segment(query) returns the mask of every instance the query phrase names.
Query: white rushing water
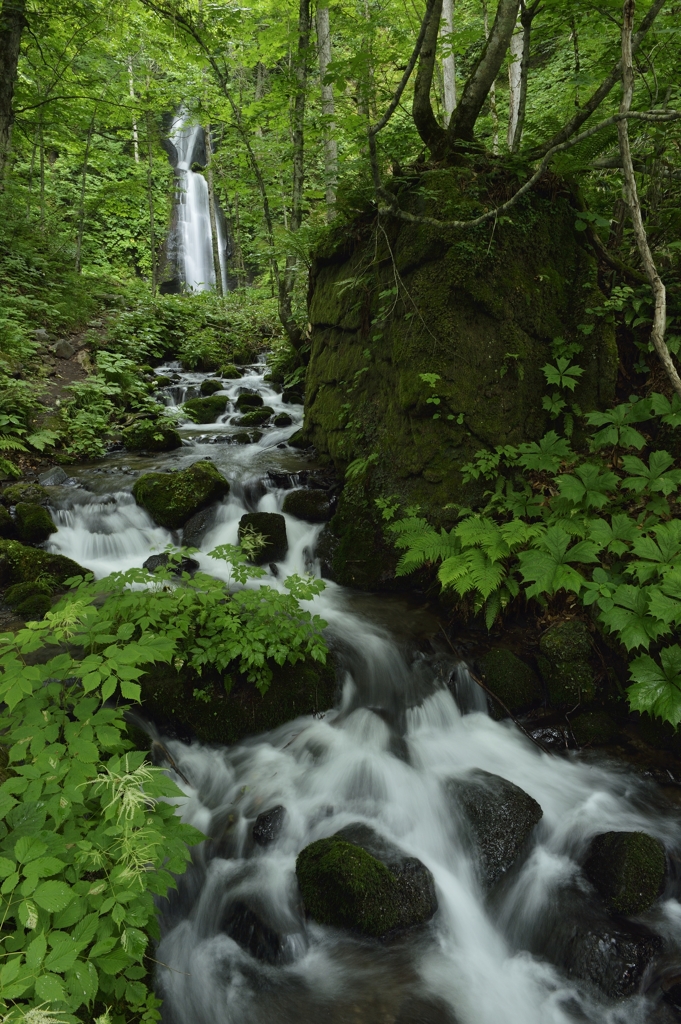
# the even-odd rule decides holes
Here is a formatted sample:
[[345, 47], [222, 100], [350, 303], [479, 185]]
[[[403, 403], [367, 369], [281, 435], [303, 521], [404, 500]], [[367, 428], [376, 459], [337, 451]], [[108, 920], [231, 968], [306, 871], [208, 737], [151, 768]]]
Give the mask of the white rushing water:
[[[215, 270], [213, 258], [208, 186], [204, 175], [190, 169], [203, 151], [204, 131], [200, 125], [193, 124], [183, 109], [175, 119], [170, 134], [170, 138], [177, 151], [178, 157], [176, 172], [178, 183], [176, 199], [178, 263], [183, 283], [188, 290], [205, 291], [215, 287]], [[223, 291], [227, 292], [226, 259], [226, 243], [221, 217], [216, 216]]]
[[[408, 629], [381, 624], [377, 614], [362, 615], [354, 594], [331, 582], [309, 607], [324, 618], [341, 669], [341, 699], [321, 717], [303, 717], [271, 733], [223, 750], [163, 739], [187, 781], [179, 812], [211, 838], [198, 851], [176, 894], [163, 906], [162, 938], [155, 955], [166, 1024], [636, 1024], [659, 1021], [652, 1000], [636, 992], [625, 1000], [606, 999], [555, 965], [582, 933], [597, 932], [596, 956], [608, 954], [604, 920], [579, 869], [591, 838], [604, 831], [641, 829], [659, 837], [672, 853], [681, 846], [678, 820], [663, 812], [654, 786], [621, 766], [578, 756], [544, 754], [507, 721], [491, 720], [478, 688], [451, 655], [411, 643]], [[263, 379], [263, 367], [252, 367], [242, 379], [224, 386], [230, 405], [218, 424], [182, 427], [187, 447], [149, 460], [127, 455], [111, 460], [109, 466], [74, 471], [82, 486], [64, 495], [51, 547], [101, 574], [142, 563], [149, 554], [183, 538], [155, 526], [129, 495], [134, 472], [178, 468], [208, 455], [232, 484], [197, 555], [203, 569], [220, 576], [220, 565], [207, 554], [216, 544], [236, 543], [239, 519], [245, 511], [280, 511], [287, 488], [277, 485], [309, 464], [284, 443], [301, 422], [302, 408], [286, 404]], [[389, 944], [367, 942], [303, 918], [295, 880], [295, 856], [309, 843], [359, 821], [369, 825], [432, 870], [439, 908], [425, 928]], [[530, 848], [491, 900], [483, 894], [465, 827], [448, 800], [446, 782], [469, 774], [479, 768], [513, 782], [540, 803], [543, 813]], [[235, 445], [234, 400], [242, 388], [258, 391], [275, 412], [291, 415], [291, 425], [265, 428], [256, 443]], [[263, 581], [277, 588], [290, 573], [320, 572], [313, 553], [321, 528], [286, 515], [289, 554]], [[254, 912], [279, 952], [261, 960], [226, 934], [224, 921], [237, 904]], [[667, 954], [677, 953], [681, 942], [681, 906], [671, 892], [643, 921], [665, 936]], [[257, 814], [281, 804], [287, 811], [280, 839], [265, 848], [255, 846], [250, 832]], [[164, 398], [169, 406], [196, 391], [204, 375], [183, 373]]]

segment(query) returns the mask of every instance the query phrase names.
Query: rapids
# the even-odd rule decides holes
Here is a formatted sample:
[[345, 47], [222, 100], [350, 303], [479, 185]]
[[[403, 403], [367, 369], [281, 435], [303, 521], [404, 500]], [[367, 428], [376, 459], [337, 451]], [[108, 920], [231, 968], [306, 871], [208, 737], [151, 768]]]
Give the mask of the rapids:
[[[599, 920], [579, 867], [591, 838], [600, 831], [641, 829], [659, 837], [670, 851], [681, 850], [681, 827], [653, 784], [622, 765], [590, 754], [544, 754], [510, 723], [489, 718], [484, 697], [463, 666], [432, 639], [436, 623], [398, 598], [357, 595], [331, 582], [309, 606], [328, 622], [327, 635], [339, 669], [339, 702], [319, 718], [303, 718], [224, 750], [162, 738], [188, 782], [177, 812], [207, 835], [176, 891], [161, 907], [161, 939], [155, 954], [165, 1024], [622, 1024], [644, 1024], [656, 1019], [655, 999], [640, 992], [626, 999], [609, 999], [569, 976], [556, 953], [568, 933], [596, 927]], [[220, 422], [207, 426], [180, 424], [185, 443], [178, 451], [151, 457], [115, 454], [97, 466], [73, 466], [71, 485], [61, 487], [53, 515], [59, 528], [48, 545], [93, 570], [97, 576], [141, 564], [151, 553], [183, 539], [155, 525], [129, 492], [136, 475], [151, 468], [168, 471], [208, 456], [230, 481], [231, 489], [201, 545], [200, 566], [217, 576], [221, 566], [207, 555], [216, 544], [236, 542], [239, 518], [246, 511], [280, 511], [286, 491], [274, 481], [296, 484], [298, 473], [315, 465], [285, 442], [301, 423], [302, 407], [284, 404], [258, 365], [224, 389], [231, 405]], [[366, 822], [430, 868], [436, 881], [439, 910], [425, 928], [389, 943], [368, 942], [303, 919], [294, 874], [296, 856], [304, 846], [353, 822]], [[465, 834], [446, 803], [444, 783], [475, 768], [505, 777], [535, 798], [544, 810], [532, 847], [491, 899], [483, 897]], [[231, 444], [233, 401], [244, 387], [258, 391], [268, 405], [293, 417], [291, 427], [265, 429], [257, 444]], [[276, 958], [258, 957], [224, 933], [225, 914], [238, 902], [253, 908], [280, 945]], [[286, 516], [290, 552], [263, 581], [276, 588], [289, 573], [320, 572], [313, 553], [321, 528]], [[681, 906], [674, 881], [643, 922], [664, 937], [668, 957], [681, 947]], [[256, 815], [278, 805], [286, 807], [285, 827], [278, 841], [263, 849], [255, 845], [250, 834]], [[157, 370], [181, 378], [158, 396], [170, 408], [196, 394], [203, 376], [170, 364]]]

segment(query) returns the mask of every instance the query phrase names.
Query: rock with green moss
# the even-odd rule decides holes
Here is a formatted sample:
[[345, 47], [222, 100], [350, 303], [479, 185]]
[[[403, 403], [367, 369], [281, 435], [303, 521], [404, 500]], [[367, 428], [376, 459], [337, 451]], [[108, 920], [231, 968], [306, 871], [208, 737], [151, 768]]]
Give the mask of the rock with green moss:
[[123, 443], [129, 451], [144, 451], [157, 452], [174, 450], [182, 446], [182, 439], [178, 431], [169, 425], [158, 422], [152, 424], [147, 421], [134, 424], [124, 430], [122, 434]]
[[264, 407], [249, 411], [236, 419], [236, 425], [243, 426], [259, 426], [265, 423], [274, 415], [274, 411], [271, 407], [263, 406]]
[[41, 543], [47, 540], [51, 534], [57, 532], [57, 527], [54, 523], [48, 511], [42, 505], [20, 502], [16, 505], [15, 513], [17, 532], [20, 540], [29, 543]]
[[7, 539], [15, 539], [17, 536], [17, 531], [15, 522], [8, 510], [4, 505], [0, 505], [0, 538]]
[[367, 937], [380, 938], [422, 924], [433, 916], [437, 908], [433, 878], [430, 872], [418, 859], [409, 857], [365, 825], [352, 825], [325, 839], [318, 840], [303, 849], [296, 860], [296, 875], [306, 912], [319, 923], [348, 929]]
[[297, 431], [288, 439], [287, 443], [290, 447], [302, 450], [307, 450], [313, 448], [313, 443], [302, 428]]
[[579, 747], [606, 745], [612, 742], [618, 734], [618, 727], [611, 717], [605, 712], [601, 711], [585, 712], [571, 719], [570, 726], [574, 737]]
[[65, 556], [48, 552], [38, 548], [26, 546], [16, 541], [4, 541], [0, 542], [0, 587], [6, 587], [16, 583], [31, 582], [42, 579], [57, 586], [62, 584], [71, 577], [83, 576], [89, 571]]
[[219, 416], [225, 412], [228, 400], [226, 396], [213, 395], [209, 397], [188, 399], [182, 406], [183, 411], [193, 422], [201, 424], [216, 422]]
[[320, 537], [316, 553], [324, 566], [324, 575], [343, 585], [365, 590], [383, 589], [394, 585], [397, 554], [391, 544], [386, 541], [382, 522], [375, 505], [367, 491], [359, 484], [350, 484], [345, 487], [340, 498], [336, 512]]
[[50, 610], [52, 603], [50, 597], [41, 594], [37, 594], [28, 598], [14, 608], [17, 615], [26, 622], [40, 620]]
[[556, 707], [573, 706], [589, 703], [596, 695], [595, 675], [588, 659], [592, 652], [590, 633], [582, 621], [574, 619], [558, 623], [550, 627], [540, 639], [540, 654], [536, 659], [546, 686], [549, 703]]
[[9, 507], [14, 506], [20, 503], [25, 503], [41, 505], [46, 505], [49, 500], [49, 493], [46, 488], [37, 483], [19, 482], [6, 487], [3, 491], [0, 499], [5, 507]]
[[608, 832], [595, 837], [590, 846], [588, 856], [584, 866], [584, 872], [603, 898], [609, 910], [625, 915], [640, 914], [649, 909], [661, 893], [666, 871], [666, 859], [664, 847], [659, 840], [643, 832]]
[[324, 491], [315, 489], [295, 489], [286, 494], [282, 507], [283, 512], [311, 523], [319, 523], [328, 521], [331, 517], [332, 507], [328, 494]]
[[247, 513], [241, 517], [239, 524], [239, 541], [249, 534], [256, 534], [264, 538], [265, 543], [258, 551], [254, 553], [251, 560], [258, 565], [281, 561], [285, 558], [288, 548], [288, 542], [286, 530], [286, 523], [283, 515], [276, 513], [256, 512], [254, 513]]
[[[541, 682], [532, 668], [511, 651], [506, 648], [493, 648], [480, 659], [480, 666], [487, 686], [512, 713], [526, 710], [539, 702], [542, 696]], [[505, 712], [501, 706], [492, 700], [489, 708], [494, 717], [501, 718], [505, 717]]]
[[10, 608], [15, 609], [30, 597], [38, 595], [45, 596], [50, 596], [52, 592], [51, 586], [45, 580], [36, 580], [38, 581], [21, 582], [8, 587], [4, 596], [5, 601]]
[[242, 374], [240, 370], [238, 370], [236, 366], [232, 364], [224, 364], [220, 370], [220, 376], [225, 379], [236, 379], [241, 378]]
[[207, 378], [202, 381], [200, 388], [201, 396], [208, 397], [218, 392], [224, 390], [224, 385], [222, 380], [212, 379]]
[[239, 445], [246, 445], [251, 443], [252, 441], [251, 435], [245, 431], [240, 431], [233, 435], [232, 438], [233, 442]]
[[286, 413], [281, 413], [276, 415], [273, 422], [276, 427], [281, 427], [290, 426], [293, 422], [292, 417]]
[[157, 524], [170, 529], [177, 529], [199, 511], [213, 502], [220, 500], [229, 493], [229, 483], [209, 461], [201, 461], [193, 464], [186, 469], [175, 473], [151, 473], [140, 476], [134, 483], [133, 492], [136, 502], [148, 512]]
[[167, 376], [163, 375], [154, 375], [154, 379], [153, 382], [156, 389], [162, 389], [170, 386], [172, 382], [171, 378]]
[[584, 622], [577, 619], [573, 619], [552, 625], [542, 636], [539, 644], [541, 653], [552, 662], [579, 661], [587, 660], [591, 654], [592, 646], [590, 633]]
[[248, 392], [242, 392], [237, 398], [235, 403], [238, 410], [242, 412], [249, 411], [253, 409], [262, 407], [264, 404], [263, 398], [260, 394]]

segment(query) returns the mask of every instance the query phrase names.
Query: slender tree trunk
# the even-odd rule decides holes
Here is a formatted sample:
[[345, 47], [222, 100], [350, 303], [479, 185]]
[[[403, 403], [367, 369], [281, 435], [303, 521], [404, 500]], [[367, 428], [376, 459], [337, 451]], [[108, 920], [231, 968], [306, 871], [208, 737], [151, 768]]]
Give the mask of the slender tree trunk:
[[509, 84], [509, 117], [507, 133], [507, 142], [509, 150], [513, 150], [517, 124], [520, 100], [521, 77], [524, 31], [519, 20], [510, 42], [510, 60], [508, 72]]
[[454, 27], [454, 0], [443, 0], [441, 35], [447, 38], [444, 44], [445, 54], [442, 59], [444, 106], [444, 125], [448, 126], [453, 112], [457, 105], [456, 86], [456, 67], [455, 58], [452, 47], [452, 35]]
[[41, 113], [39, 127], [39, 224], [42, 230], [45, 226], [45, 161], [44, 138], [42, 119], [42, 111]]
[[222, 297], [224, 293], [222, 277], [222, 271], [219, 248], [218, 226], [212, 162], [213, 146], [210, 124], [204, 128], [207, 160], [206, 167], [206, 174], [209, 202], [209, 214], [211, 234], [213, 263], [215, 276], [215, 289], [218, 296]]
[[572, 30], [571, 34], [573, 43], [575, 75], [576, 82], [575, 89], [575, 106], [579, 109], [580, 103], [579, 82], [579, 78], [581, 71], [581, 65], [578, 32], [575, 18], [573, 14], [571, 21], [571, 26]]
[[95, 121], [95, 112], [93, 112], [88, 131], [84, 156], [81, 186], [79, 218], [79, 223], [76, 248], [75, 268], [77, 273], [81, 273], [81, 258], [85, 221], [85, 198], [87, 174], [87, 168], [90, 148]]
[[531, 7], [521, 4], [522, 48], [520, 59], [520, 76], [515, 126], [512, 138], [509, 144], [512, 152], [519, 152], [525, 119], [527, 99], [532, 22], [539, 9], [540, 0], [535, 0]]
[[[627, 118], [622, 118], [618, 123], [618, 136], [623, 169], [625, 195], [631, 216], [634, 234], [645, 274], [653, 291], [654, 301], [654, 314], [651, 341], [666, 372], [674, 391], [681, 397], [681, 381], [665, 341], [666, 319], [666, 290], [657, 270], [649, 245], [642, 217], [630, 147]], [[619, 113], [627, 114], [631, 107], [634, 89], [634, 77], [632, 47], [633, 26], [636, 0], [625, 0], [623, 8], [622, 47], [622, 72], [623, 94]]]
[[336, 190], [338, 173], [337, 143], [335, 137], [335, 125], [333, 120], [335, 109], [333, 85], [324, 81], [331, 61], [331, 39], [328, 7], [317, 8], [316, 24], [321, 86], [321, 105], [324, 118], [324, 153], [326, 216], [327, 222], [331, 222], [335, 215]]
[[[139, 140], [137, 120], [135, 115], [133, 115], [132, 124], [132, 129], [133, 147], [135, 163], [139, 164], [140, 160], [139, 151]], [[135, 102], [135, 98], [132, 58], [128, 58], [127, 64], [129, 80], [129, 97]]]
[[152, 298], [156, 293], [157, 286], [155, 218], [153, 191], [153, 145], [152, 132], [153, 124], [151, 111], [146, 111], [147, 143], [147, 182], [149, 213], [150, 241], [151, 269], [151, 288]]
[[28, 192], [27, 201], [27, 220], [30, 220], [31, 214], [31, 207], [35, 161], [36, 154], [38, 146], [37, 135], [34, 135], [34, 140], [32, 150], [29, 174]]
[[[489, 96], [490, 106], [490, 110], [494, 127], [493, 132], [493, 143], [492, 150], [495, 155], [499, 153], [499, 119], [496, 100], [496, 83], [494, 80], [490, 87]], [[489, 37], [488, 9], [486, 0], [483, 0], [484, 31], [486, 41]]]
[[241, 240], [239, 198], [238, 192], [235, 192], [234, 205], [235, 214], [233, 223], [234, 251], [234, 263], [236, 271], [237, 281], [238, 288], [244, 286], [246, 278], [245, 269], [245, 265]]
[[22, 32], [26, 22], [26, 0], [2, 0], [0, 11], [0, 187], [4, 178], [5, 166], [10, 152], [13, 117], [12, 103], [17, 73]]

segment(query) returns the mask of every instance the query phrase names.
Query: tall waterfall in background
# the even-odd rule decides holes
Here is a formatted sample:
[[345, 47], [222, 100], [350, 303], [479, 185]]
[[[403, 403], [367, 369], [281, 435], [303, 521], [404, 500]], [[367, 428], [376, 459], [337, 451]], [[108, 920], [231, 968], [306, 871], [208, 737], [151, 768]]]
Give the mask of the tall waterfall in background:
[[[193, 162], [204, 163], [204, 134], [202, 126], [192, 124], [185, 110], [181, 110], [173, 122], [170, 138], [177, 152], [176, 172], [178, 179], [178, 190], [176, 198], [176, 236], [178, 268], [182, 282], [187, 290], [202, 291], [214, 288], [215, 282], [209, 204], [208, 186], [203, 174], [190, 170]], [[227, 292], [226, 255], [226, 242], [222, 218], [217, 216], [218, 245], [222, 276], [223, 292]]]

